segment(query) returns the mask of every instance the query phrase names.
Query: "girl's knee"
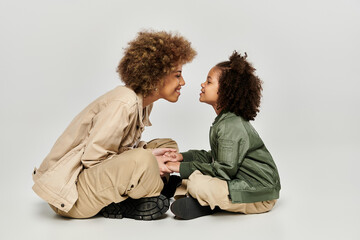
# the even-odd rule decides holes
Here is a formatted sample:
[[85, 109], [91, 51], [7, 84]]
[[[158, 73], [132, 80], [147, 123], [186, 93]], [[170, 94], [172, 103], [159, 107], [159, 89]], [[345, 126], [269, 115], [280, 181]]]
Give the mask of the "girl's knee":
[[276, 200], [271, 200], [267, 201], [257, 202], [251, 204], [247, 204], [245, 213], [248, 214], [257, 214], [264, 213], [268, 212], [272, 210], [276, 202]]
[[202, 175], [196, 174], [198, 173], [193, 173], [190, 177], [187, 183], [187, 190], [190, 194], [190, 195], [194, 197], [199, 196], [205, 197], [210, 194], [211, 194], [212, 189], [207, 178], [204, 178], [204, 175], [203, 175], [199, 172]]
[[267, 201], [263, 201], [264, 206], [267, 210], [268, 211], [272, 210], [275, 205], [277, 200], [275, 199], [273, 200]]

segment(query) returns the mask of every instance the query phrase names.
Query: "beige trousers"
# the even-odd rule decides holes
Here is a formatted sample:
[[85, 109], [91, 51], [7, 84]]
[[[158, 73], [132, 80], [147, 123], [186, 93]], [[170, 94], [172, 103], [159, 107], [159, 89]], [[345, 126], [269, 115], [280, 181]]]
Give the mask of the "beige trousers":
[[[88, 218], [94, 216], [104, 207], [113, 202], [117, 203], [125, 200], [129, 197], [136, 199], [147, 197], [159, 196], [163, 186], [163, 182], [160, 176], [159, 168], [156, 159], [150, 151], [142, 148], [138, 148], [132, 150], [126, 151], [93, 167], [85, 169], [79, 174], [77, 183], [78, 199], [68, 213], [64, 212], [50, 205], [53, 210], [59, 215], [72, 218]], [[177, 143], [170, 139], [155, 139], [147, 143], [146, 148], [151, 149], [164, 147], [178, 149]]]
[[196, 170], [190, 176], [188, 180], [183, 180], [182, 184], [177, 190], [175, 194], [175, 198], [177, 199], [188, 194], [197, 199], [201, 206], [210, 206], [212, 210], [217, 206], [221, 209], [226, 211], [233, 212], [237, 212], [247, 214], [262, 213], [270, 211], [276, 203], [276, 200], [265, 201], [252, 203], [232, 203], [228, 196], [229, 194], [227, 182], [223, 180], [207, 175], [203, 175], [200, 171]]

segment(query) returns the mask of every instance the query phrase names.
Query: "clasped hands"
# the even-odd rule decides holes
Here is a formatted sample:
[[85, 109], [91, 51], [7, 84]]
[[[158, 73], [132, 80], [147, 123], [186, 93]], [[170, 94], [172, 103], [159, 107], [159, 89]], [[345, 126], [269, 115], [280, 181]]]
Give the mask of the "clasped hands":
[[165, 174], [169, 174], [175, 172], [179, 173], [180, 163], [183, 159], [183, 158], [182, 154], [178, 153], [176, 149], [166, 148], [158, 148], [152, 150], [152, 154], [155, 156], [158, 163], [159, 168], [160, 172], [160, 176], [164, 176]]

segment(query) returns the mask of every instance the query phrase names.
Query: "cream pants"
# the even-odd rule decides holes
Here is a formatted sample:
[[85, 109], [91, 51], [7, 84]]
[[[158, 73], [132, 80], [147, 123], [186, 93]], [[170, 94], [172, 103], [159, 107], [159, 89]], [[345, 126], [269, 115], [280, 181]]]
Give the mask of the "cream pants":
[[88, 218], [94, 216], [104, 207], [113, 202], [117, 203], [125, 200], [129, 197], [136, 199], [147, 197], [159, 196], [163, 186], [163, 182], [161, 178], [157, 161], [149, 149], [160, 148], [164, 147], [178, 149], [176, 142], [170, 139], [156, 139], [147, 143], [146, 149], [140, 148], [126, 151], [93, 167], [84, 170], [79, 174], [77, 183], [78, 199], [68, 213], [64, 212], [50, 205], [53, 210], [59, 215], [72, 218]]
[[188, 194], [197, 199], [201, 206], [210, 206], [212, 210], [217, 206], [221, 209], [226, 211], [243, 213], [246, 214], [262, 213], [270, 211], [276, 203], [276, 200], [265, 201], [252, 203], [232, 203], [228, 196], [229, 194], [227, 182], [223, 180], [207, 175], [203, 175], [200, 171], [196, 170], [190, 176], [188, 180], [183, 180], [182, 184], [176, 191], [175, 195], [175, 199], [180, 198]]

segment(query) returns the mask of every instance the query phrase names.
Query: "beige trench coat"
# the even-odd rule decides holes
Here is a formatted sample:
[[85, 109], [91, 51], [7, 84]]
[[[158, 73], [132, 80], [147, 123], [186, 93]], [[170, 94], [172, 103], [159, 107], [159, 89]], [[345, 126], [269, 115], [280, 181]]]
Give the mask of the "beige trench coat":
[[66, 212], [70, 210], [78, 198], [78, 194], [76, 185], [77, 177], [83, 168], [89, 168], [98, 164], [103, 160], [111, 158], [115, 155], [130, 149], [143, 146], [145, 142], [140, 142], [140, 138], [145, 126], [151, 126], [149, 119], [149, 115], [153, 106], [152, 104], [143, 109], [143, 99], [141, 95], [137, 95], [133, 90], [125, 86], [119, 86], [112, 90], [97, 99], [84, 109], [81, 113], [76, 116], [64, 132], [58, 139], [51, 150], [38, 169], [34, 168], [33, 177], [34, 183], [33, 190], [42, 198], [50, 204]]

